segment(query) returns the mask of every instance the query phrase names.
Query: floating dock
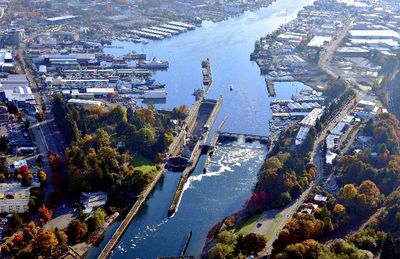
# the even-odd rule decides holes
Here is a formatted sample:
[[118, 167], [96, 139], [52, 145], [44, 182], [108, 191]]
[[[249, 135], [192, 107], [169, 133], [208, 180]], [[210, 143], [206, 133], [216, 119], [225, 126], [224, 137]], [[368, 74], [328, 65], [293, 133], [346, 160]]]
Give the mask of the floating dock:
[[188, 30], [185, 28], [176, 26], [169, 24], [165, 24], [161, 25], [156, 26], [158, 27], [164, 28], [168, 29], [178, 31], [181, 33], [185, 32]]
[[165, 38], [165, 37], [158, 34], [150, 33], [138, 30], [132, 30], [131, 32], [136, 35], [140, 37], [154, 40], [161, 40]]
[[273, 80], [269, 80], [266, 78], [265, 77], [265, 81], [267, 85], [268, 92], [270, 97], [276, 97], [276, 92], [274, 86], [274, 82]]
[[146, 33], [156, 34], [154, 35], [159, 35], [165, 38], [167, 37], [171, 37], [173, 35], [170, 33], [168, 33], [155, 30], [144, 28], [139, 30]]
[[187, 23], [181, 22], [177, 22], [171, 21], [173, 22], [169, 22], [169, 24], [175, 26], [184, 28], [189, 30], [193, 30], [197, 27], [195, 25]]
[[158, 31], [168, 33], [173, 34], [171, 35], [176, 35], [180, 33], [179, 31], [171, 29], [164, 28], [156, 26], [152, 26], [152, 27], [149, 28], [156, 31]]

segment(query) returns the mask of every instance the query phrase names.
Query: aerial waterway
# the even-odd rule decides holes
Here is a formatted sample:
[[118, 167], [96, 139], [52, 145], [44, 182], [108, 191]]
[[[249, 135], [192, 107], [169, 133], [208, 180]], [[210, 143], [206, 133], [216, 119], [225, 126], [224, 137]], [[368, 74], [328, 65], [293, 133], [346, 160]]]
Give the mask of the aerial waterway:
[[[124, 47], [106, 49], [105, 53], [121, 56], [134, 50], [162, 60], [168, 60], [170, 65], [168, 71], [159, 71], [155, 76], [156, 80], [165, 84], [168, 94], [166, 104], [158, 104], [158, 107], [167, 109], [184, 104], [190, 105], [194, 103], [193, 91], [202, 84], [202, 77], [199, 71], [199, 64], [205, 57], [210, 59], [213, 78], [213, 85], [207, 97], [217, 99], [222, 95], [224, 100], [213, 130], [217, 127], [226, 116], [228, 117], [222, 131], [268, 136], [268, 122], [272, 114], [268, 105], [273, 98], [268, 96], [264, 78], [260, 76], [260, 70], [254, 62], [249, 61], [249, 56], [254, 48], [254, 42], [262, 36], [276, 29], [287, 21], [292, 20], [303, 6], [312, 4], [313, 0], [302, 0], [294, 1], [278, 0], [273, 5], [255, 12], [247, 12], [243, 15], [218, 23], [205, 22], [201, 28], [161, 41], [153, 41], [146, 45], [136, 44], [128, 42], [114, 42], [113, 45]], [[207, 173], [203, 173], [205, 156], [201, 157], [196, 168], [186, 183], [179, 206], [173, 217], [168, 219], [167, 214], [172, 199], [182, 173], [167, 172], [156, 187], [154, 191], [124, 234], [112, 254], [111, 258], [155, 258], [163, 256], [176, 256], [180, 255], [187, 239], [189, 230], [193, 230], [191, 240], [185, 255], [199, 256], [208, 231], [213, 225], [226, 216], [242, 208], [257, 178], [257, 173], [267, 153], [267, 147], [259, 143], [227, 142], [218, 146], [210, 160]], [[275, 82], [276, 99], [285, 99], [308, 87], [298, 82]], [[103, 242], [89, 251], [88, 258], [96, 258], [120, 223], [116, 222], [107, 231]]]

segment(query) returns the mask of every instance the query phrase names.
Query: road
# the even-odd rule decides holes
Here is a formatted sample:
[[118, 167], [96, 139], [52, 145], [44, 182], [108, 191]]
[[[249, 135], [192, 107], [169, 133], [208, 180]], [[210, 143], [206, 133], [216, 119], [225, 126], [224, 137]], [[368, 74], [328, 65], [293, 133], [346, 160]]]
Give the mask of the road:
[[334, 54], [347, 35], [356, 17], [352, 17], [344, 26], [343, 28], [325, 50], [320, 56], [319, 63], [320, 68], [323, 70], [334, 78], [338, 78], [342, 74], [340, 70], [335, 67], [331, 66], [331, 61]]
[[[53, 114], [47, 108], [44, 112], [44, 121], [38, 122], [36, 118], [28, 115], [26, 116], [29, 121], [31, 126], [30, 128], [34, 138], [34, 142], [38, 148], [38, 152], [43, 158], [42, 167], [47, 174], [48, 182], [49, 183], [45, 189], [45, 200], [50, 192], [55, 191], [51, 169], [49, 165], [48, 156], [49, 151], [60, 155], [62, 159], [65, 157], [65, 142], [61, 132], [55, 122]], [[47, 93], [42, 93], [38, 86], [36, 81], [30, 70], [26, 65], [24, 56], [26, 47], [26, 43], [22, 43], [19, 47], [18, 52], [20, 57], [19, 64], [20, 65], [19, 70], [24, 72], [29, 80], [36, 103], [36, 107], [40, 112], [47, 102]], [[31, 41], [33, 36], [26, 38], [26, 41]]]

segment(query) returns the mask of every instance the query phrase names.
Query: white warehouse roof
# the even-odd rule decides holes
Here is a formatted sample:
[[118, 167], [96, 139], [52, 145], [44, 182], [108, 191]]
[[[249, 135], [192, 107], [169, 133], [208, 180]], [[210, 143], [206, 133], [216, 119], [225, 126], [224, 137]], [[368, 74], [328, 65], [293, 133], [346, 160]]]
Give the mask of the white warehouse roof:
[[350, 32], [349, 32], [352, 37], [363, 37], [370, 38], [368, 37], [383, 38], [400, 38], [400, 34], [393, 30], [350, 30]]

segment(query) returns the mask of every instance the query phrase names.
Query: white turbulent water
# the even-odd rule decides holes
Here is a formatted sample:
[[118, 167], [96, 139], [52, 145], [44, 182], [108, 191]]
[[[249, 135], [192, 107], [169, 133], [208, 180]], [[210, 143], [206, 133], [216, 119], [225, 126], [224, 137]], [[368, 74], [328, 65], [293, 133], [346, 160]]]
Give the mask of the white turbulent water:
[[[254, 159], [262, 161], [265, 157], [263, 155], [265, 151], [261, 145], [257, 143], [253, 144], [243, 143], [231, 143], [221, 146], [220, 144], [215, 151], [210, 161], [209, 168], [207, 168], [207, 173], [191, 176], [188, 179], [184, 187], [184, 192], [188, 189], [194, 186], [194, 183], [200, 181], [205, 177], [213, 177], [218, 176], [224, 173], [233, 173], [239, 169], [242, 164], [249, 161]], [[256, 173], [259, 165], [259, 161], [255, 161], [256, 166], [251, 166], [247, 169], [249, 174]]]
[[[257, 174], [259, 166], [263, 161], [265, 157], [265, 147], [259, 143], [252, 143], [236, 142], [234, 143], [229, 143], [217, 146], [212, 157], [211, 156], [208, 173], [201, 173], [197, 175], [190, 176], [184, 188], [184, 192], [188, 190], [196, 187], [196, 184], [202, 181], [204, 177], [217, 177], [227, 173], [236, 173], [241, 171], [245, 168], [241, 166], [246, 163], [245, 171], [246, 170], [248, 174]], [[156, 235], [158, 230], [170, 220], [168, 219], [163, 219], [160, 223], [152, 225], [147, 225], [140, 228], [129, 242], [121, 242], [116, 248], [117, 252], [124, 254], [129, 252], [127, 251], [138, 249], [137, 244]], [[254, 163], [246, 164], [249, 161]]]

